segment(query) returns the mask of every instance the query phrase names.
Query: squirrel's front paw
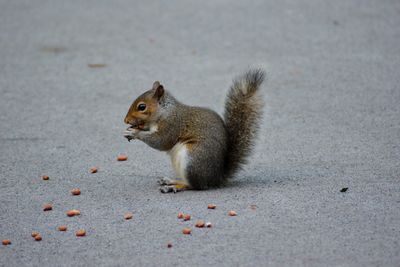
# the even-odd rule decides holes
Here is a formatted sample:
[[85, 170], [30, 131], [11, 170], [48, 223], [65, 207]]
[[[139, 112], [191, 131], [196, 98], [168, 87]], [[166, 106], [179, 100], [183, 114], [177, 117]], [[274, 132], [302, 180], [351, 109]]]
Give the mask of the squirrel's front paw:
[[137, 138], [137, 134], [139, 131], [138, 129], [128, 128], [129, 129], [125, 130], [123, 134], [126, 139], [127, 137], [128, 141], [129, 141], [133, 139], [136, 139]]

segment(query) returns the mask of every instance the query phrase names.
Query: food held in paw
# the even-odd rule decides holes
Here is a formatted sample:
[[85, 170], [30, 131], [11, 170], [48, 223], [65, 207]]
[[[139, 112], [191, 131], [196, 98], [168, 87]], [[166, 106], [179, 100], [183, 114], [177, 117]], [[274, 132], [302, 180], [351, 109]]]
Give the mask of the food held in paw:
[[143, 123], [144, 124], [140, 124], [136, 127], [138, 128], [136, 129], [143, 130], [145, 129], [145, 124]]

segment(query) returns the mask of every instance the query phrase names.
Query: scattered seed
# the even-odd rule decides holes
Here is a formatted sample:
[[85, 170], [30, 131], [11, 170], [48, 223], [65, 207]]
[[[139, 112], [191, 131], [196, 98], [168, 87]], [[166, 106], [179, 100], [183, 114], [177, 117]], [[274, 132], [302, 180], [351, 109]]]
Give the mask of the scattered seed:
[[208, 228], [211, 228], [212, 226], [211, 222], [206, 222], [205, 226]]
[[97, 173], [98, 169], [97, 167], [94, 167], [90, 168], [90, 173]]
[[187, 235], [191, 234], [191, 229], [189, 228], [184, 228], [182, 231], [183, 234]]
[[185, 215], [181, 212], [179, 212], [177, 216], [177, 218], [182, 219], [184, 216]]
[[202, 220], [198, 220], [195, 225], [195, 226], [199, 228], [203, 228], [205, 226], [205, 222]]
[[53, 206], [52, 208], [52, 204], [48, 203], [49, 204], [45, 204], [43, 207], [43, 211], [48, 211], [52, 210]]
[[129, 220], [133, 218], [133, 214], [131, 212], [127, 212], [127, 214], [126, 212], [124, 216], [125, 220]]
[[256, 210], [257, 206], [258, 205], [253, 205], [255, 204], [251, 205], [250, 204], [250, 208], [253, 210]]
[[47, 175], [43, 175], [42, 178], [44, 180], [49, 180], [49, 176]]
[[117, 160], [120, 161], [126, 161], [128, 158], [128, 156], [123, 154], [119, 154], [121, 155], [118, 155]]
[[2, 244], [6, 246], [6, 245], [10, 245], [11, 244], [11, 240], [7, 239], [3, 239], [5, 240], [2, 240]]
[[229, 211], [228, 215], [231, 216], [235, 216], [238, 214], [234, 211], [232, 210], [230, 211]]
[[81, 237], [86, 235], [86, 231], [83, 229], [81, 229], [76, 232], [76, 236]]
[[94, 64], [88, 64], [88, 67], [93, 68], [101, 68], [106, 66], [106, 64], [101, 64], [98, 63]]
[[66, 225], [62, 225], [58, 227], [58, 230], [61, 231], [66, 231], [67, 230], [67, 226]]
[[346, 192], [348, 189], [348, 187], [345, 187], [341, 189], [340, 192]]
[[70, 210], [66, 212], [67, 216], [72, 217], [78, 215], [80, 215], [80, 211], [78, 210], [72, 209], [74, 210]]
[[80, 189], [76, 188], [74, 189], [72, 189], [71, 192], [72, 195], [80, 195], [81, 193]]
[[167, 246], [168, 248], [172, 248], [173, 244], [172, 246], [172, 243], [168, 243]]
[[185, 220], [183, 221], [188, 221], [192, 218], [191, 217], [189, 214], [185, 214], [183, 219]]
[[33, 238], [37, 241], [41, 241], [42, 239], [41, 235], [39, 234], [40, 235], [37, 235]]
[[216, 207], [216, 205], [214, 204], [208, 204], [208, 209], [215, 209]]
[[39, 232], [35, 231], [31, 233], [32, 238], [33, 237], [37, 237], [35, 236], [39, 235]]

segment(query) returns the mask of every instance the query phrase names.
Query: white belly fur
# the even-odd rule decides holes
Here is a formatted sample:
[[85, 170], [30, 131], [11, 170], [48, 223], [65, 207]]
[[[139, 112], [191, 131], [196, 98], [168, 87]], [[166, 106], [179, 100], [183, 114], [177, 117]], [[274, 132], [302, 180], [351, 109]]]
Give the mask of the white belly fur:
[[179, 143], [178, 143], [167, 153], [170, 155], [172, 164], [177, 177], [175, 178], [180, 178], [186, 180], [186, 167], [189, 162], [189, 158], [188, 151], [185, 144]]

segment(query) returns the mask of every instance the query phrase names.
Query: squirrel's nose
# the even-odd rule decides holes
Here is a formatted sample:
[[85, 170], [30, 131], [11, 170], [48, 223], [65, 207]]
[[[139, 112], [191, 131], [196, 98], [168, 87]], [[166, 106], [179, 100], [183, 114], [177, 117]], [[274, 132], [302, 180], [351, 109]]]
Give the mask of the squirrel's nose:
[[135, 119], [133, 119], [125, 118], [124, 122], [127, 124], [128, 124], [134, 127], [137, 127], [138, 123]]

